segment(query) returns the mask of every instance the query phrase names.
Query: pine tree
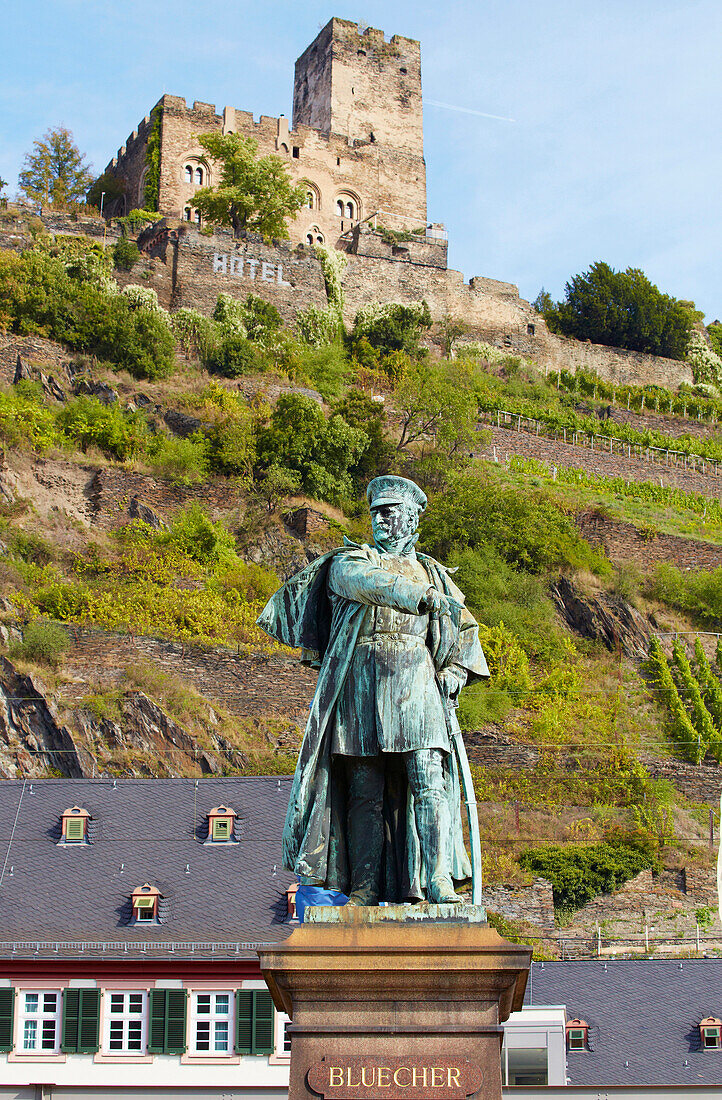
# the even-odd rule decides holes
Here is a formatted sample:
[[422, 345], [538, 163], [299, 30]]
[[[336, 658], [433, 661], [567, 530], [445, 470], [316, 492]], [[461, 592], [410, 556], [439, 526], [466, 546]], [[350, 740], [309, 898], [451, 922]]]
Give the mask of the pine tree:
[[71, 131], [63, 126], [48, 130], [42, 140], [35, 141], [31, 152], [26, 154], [23, 169], [19, 175], [19, 187], [28, 198], [35, 202], [60, 206], [83, 201], [93, 180], [93, 173], [74, 141]]

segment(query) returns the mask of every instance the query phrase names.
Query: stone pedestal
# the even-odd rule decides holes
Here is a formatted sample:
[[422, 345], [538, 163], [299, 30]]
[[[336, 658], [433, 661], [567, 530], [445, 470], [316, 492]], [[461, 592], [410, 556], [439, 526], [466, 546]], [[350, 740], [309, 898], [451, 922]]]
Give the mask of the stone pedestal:
[[277, 1008], [293, 1018], [289, 1100], [323, 1097], [399, 1100], [466, 1100], [498, 1100], [501, 1096], [501, 1022], [522, 1005], [532, 949], [505, 942], [486, 922], [484, 909], [477, 906], [320, 907], [306, 910], [305, 921], [284, 943], [260, 954], [261, 969]]

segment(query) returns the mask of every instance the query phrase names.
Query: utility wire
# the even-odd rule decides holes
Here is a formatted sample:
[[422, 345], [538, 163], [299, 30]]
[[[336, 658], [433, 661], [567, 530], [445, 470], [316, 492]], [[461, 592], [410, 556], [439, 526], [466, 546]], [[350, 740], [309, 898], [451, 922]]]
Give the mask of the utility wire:
[[8, 862], [10, 852], [16, 829], [20, 811], [27, 783], [27, 777], [23, 782], [19, 798], [14, 821], [6, 852], [3, 868], [0, 874], [0, 886], [2, 886], [3, 881]]

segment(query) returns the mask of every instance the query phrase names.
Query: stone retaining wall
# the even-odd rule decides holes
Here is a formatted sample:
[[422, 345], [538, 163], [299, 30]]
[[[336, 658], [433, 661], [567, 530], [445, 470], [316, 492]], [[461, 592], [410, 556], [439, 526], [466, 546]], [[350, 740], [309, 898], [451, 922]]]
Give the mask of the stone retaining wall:
[[549, 465], [578, 469], [606, 477], [620, 476], [631, 481], [649, 481], [711, 496], [722, 494], [722, 477], [711, 474], [707, 475], [681, 468], [646, 462], [639, 458], [607, 453], [531, 434], [484, 424], [484, 429], [491, 431], [491, 441], [477, 453], [480, 457], [505, 462], [511, 455], [537, 459]]
[[222, 704], [231, 714], [248, 719], [272, 715], [304, 725], [315, 687], [316, 673], [301, 665], [296, 657], [272, 655], [242, 656], [227, 647], [204, 648], [190, 644], [143, 636], [134, 636], [69, 626], [71, 645], [64, 659], [64, 669], [76, 679], [63, 686], [64, 699], [76, 702], [100, 685], [106, 689], [122, 686], [125, 667], [146, 660], [167, 673], [183, 679], [210, 700]]
[[634, 561], [644, 568], [659, 562], [672, 563], [682, 570], [712, 570], [722, 566], [722, 546], [662, 533], [647, 535], [631, 524], [585, 511], [576, 517], [576, 523], [583, 536], [592, 544], [602, 546], [611, 561]]
[[145, 474], [130, 472], [114, 466], [98, 469], [91, 484], [90, 492], [94, 524], [109, 530], [129, 522], [129, 508], [132, 500], [137, 496], [140, 502], [158, 512], [161, 518], [170, 519], [179, 509], [192, 502], [201, 502], [215, 520], [219, 514], [233, 510], [240, 502], [238, 491], [230, 480], [221, 478], [190, 487], [172, 484]]
[[538, 925], [542, 930], [549, 931], [553, 930], [555, 924], [552, 886], [546, 879], [536, 878], [531, 886], [498, 885], [483, 888], [482, 901], [489, 911], [510, 920]]

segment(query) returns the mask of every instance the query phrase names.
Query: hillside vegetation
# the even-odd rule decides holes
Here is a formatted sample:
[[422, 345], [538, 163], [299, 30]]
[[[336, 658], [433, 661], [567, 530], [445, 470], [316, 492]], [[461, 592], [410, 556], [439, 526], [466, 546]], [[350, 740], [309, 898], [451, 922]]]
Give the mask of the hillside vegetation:
[[[6, 683], [53, 702], [52, 722], [73, 742], [73, 768], [107, 774], [291, 771], [312, 682], [301, 678], [298, 699], [286, 690], [290, 655], [255, 627], [257, 613], [282, 579], [326, 547], [370, 538], [364, 491], [370, 477], [393, 470], [417, 480], [430, 495], [419, 546], [452, 567], [478, 622], [493, 678], [462, 693], [460, 716], [474, 767], [488, 882], [526, 883], [536, 873], [552, 881], [560, 913], [587, 900], [580, 879], [598, 890], [615, 888], [641, 870], [709, 865], [705, 795], [657, 778], [671, 762], [716, 768], [722, 757], [722, 652], [696, 631], [722, 630], [722, 566], [700, 571], [625, 559], [585, 540], [576, 521], [583, 515], [614, 516], [652, 539], [661, 531], [710, 546], [722, 540], [718, 477], [709, 470], [701, 492], [661, 485], [654, 466], [647, 480], [588, 473], [515, 455], [500, 463], [477, 458], [487, 438], [483, 415], [499, 408], [534, 419], [550, 429], [586, 432], [716, 460], [722, 457], [716, 422], [722, 399], [712, 388], [684, 393], [614, 387], [590, 376], [550, 375], [487, 346], [469, 347], [454, 358], [433, 358], [422, 342], [431, 322], [426, 307], [379, 306], [360, 315], [352, 333], [343, 332], [335, 311], [302, 314], [291, 332], [272, 307], [250, 295], [242, 304], [221, 294], [212, 319], [185, 309], [169, 316], [145, 287], [116, 287], [109, 254], [79, 238], [53, 239], [39, 232], [34, 247], [21, 253], [0, 250], [0, 324], [8, 333], [43, 336], [62, 345], [67, 366], [52, 373], [28, 360], [0, 392], [0, 439], [7, 467], [0, 475], [1, 611]], [[0, 760], [5, 775], [69, 772], [62, 754], [16, 720], [7, 701]], [[133, 489], [106, 504], [93, 479], [97, 472], [121, 472]], [[95, 662], [74, 657], [91, 636], [106, 656]], [[583, 628], [570, 629], [565, 598], [585, 608]], [[138, 719], [139, 695], [158, 711], [152, 721]], [[670, 429], [651, 428], [644, 417], [651, 409]], [[298, 528], [298, 511], [313, 519], [312, 529]], [[665, 633], [692, 632], [672, 647]], [[607, 414], [610, 405], [629, 417], [623, 424]], [[213, 661], [228, 672], [214, 680]], [[157, 732], [167, 718], [168, 742]]]

